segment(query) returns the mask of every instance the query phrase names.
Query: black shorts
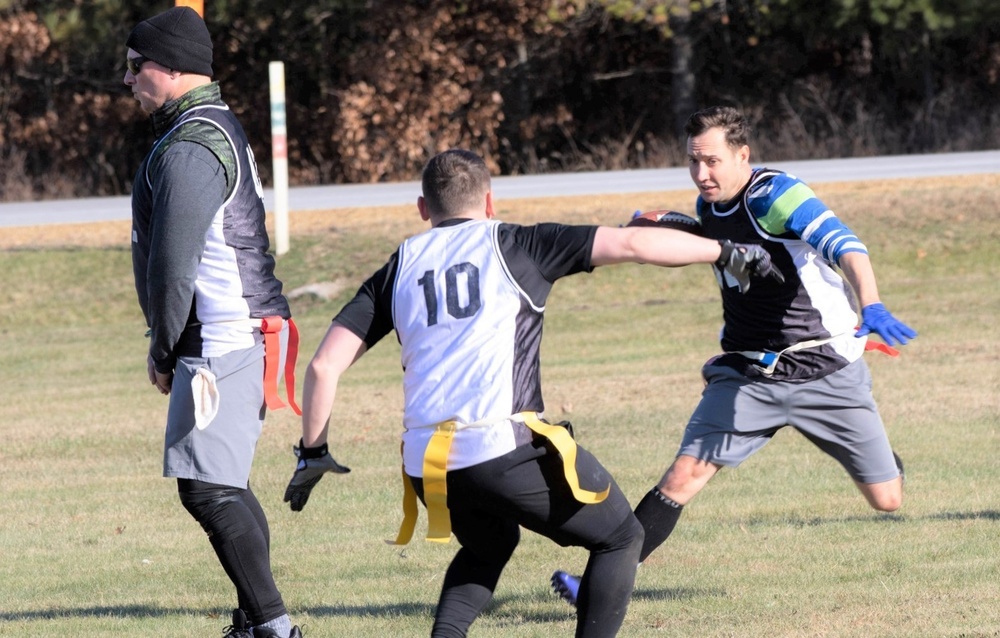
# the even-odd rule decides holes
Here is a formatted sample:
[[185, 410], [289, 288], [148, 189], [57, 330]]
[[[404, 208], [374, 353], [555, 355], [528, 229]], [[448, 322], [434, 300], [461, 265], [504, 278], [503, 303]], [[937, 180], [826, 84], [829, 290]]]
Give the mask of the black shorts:
[[[602, 548], [632, 512], [631, 506], [610, 474], [591, 453], [578, 445], [576, 467], [582, 489], [599, 492], [610, 486], [610, 493], [602, 503], [585, 505], [575, 500], [565, 479], [561, 457], [539, 437], [505, 455], [480, 464], [447, 473], [447, 498], [453, 533], [464, 548], [488, 552], [490, 547], [517, 534], [520, 526], [545, 536], [563, 546], [578, 546], [591, 550]], [[423, 500], [422, 478], [409, 477], [419, 497]]]

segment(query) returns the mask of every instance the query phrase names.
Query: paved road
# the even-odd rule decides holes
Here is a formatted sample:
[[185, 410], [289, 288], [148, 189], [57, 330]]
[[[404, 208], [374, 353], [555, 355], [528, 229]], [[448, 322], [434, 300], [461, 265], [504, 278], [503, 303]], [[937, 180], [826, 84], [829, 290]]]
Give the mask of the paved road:
[[[893, 156], [866, 158], [776, 162], [767, 164], [797, 175], [809, 183], [1000, 173], [1000, 150], [945, 154]], [[671, 191], [693, 189], [686, 167], [619, 171], [554, 174], [494, 178], [493, 189], [497, 200], [537, 197]], [[51, 224], [125, 220], [130, 218], [129, 197], [112, 197], [0, 204], [0, 227], [31, 226]], [[289, 210], [294, 211], [392, 205], [415, 203], [420, 191], [419, 182], [302, 187], [292, 188], [289, 193]], [[273, 192], [268, 188], [265, 192], [265, 204], [268, 210], [273, 210]]]

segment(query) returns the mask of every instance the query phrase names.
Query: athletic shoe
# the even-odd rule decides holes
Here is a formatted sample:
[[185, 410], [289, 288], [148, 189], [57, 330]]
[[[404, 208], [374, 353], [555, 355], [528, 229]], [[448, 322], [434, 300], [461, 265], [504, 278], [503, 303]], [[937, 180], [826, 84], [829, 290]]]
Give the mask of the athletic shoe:
[[551, 578], [551, 585], [555, 593], [570, 604], [576, 606], [578, 597], [580, 581], [580, 577], [574, 576], [562, 571], [555, 571]]
[[232, 616], [232, 624], [223, 630], [224, 633], [223, 638], [255, 638], [248, 619], [244, 611], [240, 609], [234, 609]]

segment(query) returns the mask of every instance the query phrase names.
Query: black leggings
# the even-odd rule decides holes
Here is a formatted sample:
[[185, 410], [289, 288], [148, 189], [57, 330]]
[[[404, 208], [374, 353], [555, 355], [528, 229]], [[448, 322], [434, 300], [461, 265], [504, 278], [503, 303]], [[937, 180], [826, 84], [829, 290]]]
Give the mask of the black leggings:
[[286, 614], [286, 610], [271, 573], [269, 557], [269, 528], [264, 512], [250, 488], [243, 489], [186, 479], [178, 479], [178, 491], [182, 504], [206, 532], [222, 566], [237, 590], [238, 607], [246, 612], [252, 625], [259, 625]]
[[[599, 491], [612, 484], [607, 500], [595, 505], [583, 505], [574, 499], [564, 478], [561, 457], [537, 440], [497, 459], [447, 474], [448, 503], [453, 531], [461, 547], [446, 572], [431, 638], [461, 638], [491, 599], [501, 573], [519, 541], [519, 525], [538, 533], [564, 546], [580, 546], [591, 552], [582, 580], [577, 605], [577, 638], [609, 638], [618, 634], [631, 596], [644, 533], [621, 490], [593, 455], [578, 446], [577, 469], [582, 488]], [[418, 496], [423, 499], [422, 479], [410, 477]]]

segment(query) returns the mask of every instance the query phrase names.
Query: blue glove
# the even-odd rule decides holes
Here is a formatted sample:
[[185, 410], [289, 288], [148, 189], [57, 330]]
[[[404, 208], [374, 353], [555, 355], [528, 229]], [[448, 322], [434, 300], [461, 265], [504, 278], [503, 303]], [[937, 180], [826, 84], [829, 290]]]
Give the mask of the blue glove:
[[855, 334], [857, 338], [873, 332], [878, 334], [886, 344], [893, 346], [897, 341], [900, 345], [904, 345], [910, 340], [917, 336], [917, 332], [897, 319], [879, 302], [862, 307], [862, 324]]

